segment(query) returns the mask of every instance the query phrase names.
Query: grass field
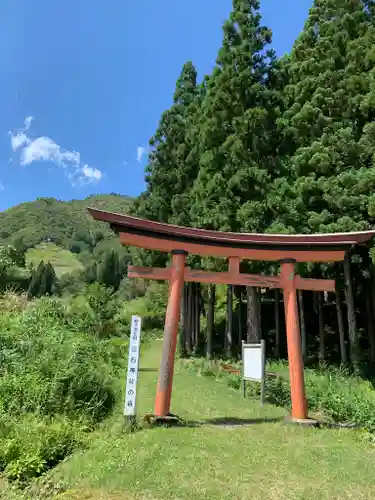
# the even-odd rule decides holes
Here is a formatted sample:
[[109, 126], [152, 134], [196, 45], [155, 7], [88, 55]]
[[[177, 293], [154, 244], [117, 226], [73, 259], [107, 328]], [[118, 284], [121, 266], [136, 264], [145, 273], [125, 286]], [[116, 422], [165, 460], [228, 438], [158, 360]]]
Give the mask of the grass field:
[[[61, 464], [52, 472], [50, 479], [65, 486], [68, 490], [54, 498], [70, 500], [165, 500], [171, 499], [198, 500], [275, 499], [282, 500], [367, 499], [374, 498], [375, 484], [375, 472], [373, 466], [375, 448], [364, 439], [360, 430], [304, 429], [283, 424], [284, 410], [271, 406], [260, 409], [258, 401], [243, 400], [240, 392], [229, 388], [223, 383], [182, 371], [175, 374], [172, 410], [191, 422], [191, 426], [182, 428], [162, 428], [144, 429], [129, 435], [122, 431], [121, 408], [93, 438], [88, 449], [79, 452]], [[141, 372], [139, 387], [139, 409], [141, 414], [152, 411], [157, 371]], [[141, 368], [158, 369], [161, 342], [156, 340], [142, 355]]]
[[58, 246], [52, 243], [43, 243], [34, 248], [29, 249], [26, 255], [26, 260], [27, 264], [31, 263], [36, 267], [43, 260], [45, 263], [50, 262], [55, 269], [56, 275], [59, 277], [66, 273], [84, 268], [82, 264], [74, 254], [69, 251]]

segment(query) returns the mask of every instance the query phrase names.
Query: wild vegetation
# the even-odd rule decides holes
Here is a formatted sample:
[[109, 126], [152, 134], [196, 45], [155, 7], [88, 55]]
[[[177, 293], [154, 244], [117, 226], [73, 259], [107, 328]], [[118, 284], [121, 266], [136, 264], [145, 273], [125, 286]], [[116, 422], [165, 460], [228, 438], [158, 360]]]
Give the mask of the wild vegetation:
[[[223, 39], [212, 74], [199, 79], [193, 61], [186, 62], [177, 81], [172, 106], [164, 112], [150, 144], [149, 162], [146, 171], [146, 190], [135, 200], [114, 194], [64, 202], [47, 197], [0, 212], [0, 471], [8, 480], [26, 482], [54, 467], [74, 450], [97, 438], [97, 449], [88, 451], [82, 469], [72, 470], [64, 463], [60, 471], [68, 471], [66, 482], [73, 484], [81, 470], [97, 486], [95, 461], [103, 460], [107, 466], [97, 474], [105, 483], [107, 470], [124, 466], [118, 455], [134, 458], [138, 472], [125, 474], [126, 481], [134, 480], [133, 493], [138, 499], [147, 468], [158, 461], [147, 453], [135, 460], [136, 446], [149, 445], [158, 452], [158, 444], [150, 437], [134, 438], [125, 454], [122, 442], [106, 448], [111, 435], [91, 434], [122, 402], [122, 378], [131, 313], [141, 314], [146, 339], [161, 328], [168, 290], [166, 284], [134, 282], [125, 276], [128, 261], [150, 265], [166, 265], [167, 256], [123, 247], [108, 227], [90, 218], [86, 206], [184, 225], [220, 230], [271, 233], [302, 233], [352, 231], [374, 228], [375, 216], [375, 50], [375, 2], [371, 0], [315, 0], [305, 25], [290, 54], [278, 59], [272, 48], [272, 30], [262, 25], [258, 0], [233, 0], [233, 9], [223, 28]], [[299, 265], [297, 270], [302, 276], [336, 278], [337, 293], [299, 292], [302, 343], [310, 408], [328, 421], [352, 423], [373, 434], [375, 399], [372, 382], [375, 371], [375, 252], [372, 245], [351, 251], [346, 265]], [[194, 396], [193, 371], [202, 375], [199, 384], [206, 398], [210, 419], [216, 405], [223, 413], [230, 398], [234, 398], [229, 410], [244, 416], [253, 403], [238, 403], [239, 394], [213, 382], [217, 378], [239, 389], [239, 376], [224, 374], [215, 358], [224, 358], [239, 367], [240, 341], [266, 339], [269, 370], [277, 374], [267, 384], [267, 399], [280, 407], [268, 409], [271, 418], [279, 418], [290, 403], [289, 397], [282, 294], [252, 287], [185, 285], [179, 347], [179, 375], [184, 391], [175, 399], [183, 412], [202, 412], [202, 398]], [[371, 498], [361, 459], [370, 447], [366, 436], [365, 446], [346, 436], [346, 443], [355, 459], [345, 473], [363, 467], [357, 498]], [[204, 486], [200, 492], [186, 478], [186, 460], [171, 481], [184, 498], [203, 498]], [[323, 498], [350, 498], [333, 482], [341, 456], [336, 449]], [[188, 257], [190, 267], [223, 270], [227, 265], [222, 260]], [[244, 261], [240, 270], [274, 275], [279, 271], [276, 265]], [[155, 498], [175, 498], [176, 493], [147, 476], [145, 490], [159, 492]], [[327, 439], [334, 450], [334, 439], [327, 431], [324, 439], [308, 433], [303, 445], [312, 453], [316, 440]], [[290, 496], [289, 481], [278, 498], [312, 498], [308, 480], [300, 496]], [[249, 498], [233, 488], [240, 478], [228, 476], [231, 498]], [[204, 480], [211, 499], [222, 495], [222, 487]], [[199, 429], [203, 453], [212, 454], [214, 448]], [[202, 469], [196, 470], [194, 479], [211, 467], [202, 457]], [[286, 455], [274, 454], [281, 474]], [[194, 434], [183, 445], [198, 451]], [[269, 440], [280, 434], [279, 426], [270, 430]], [[278, 448], [289, 454], [293, 451], [278, 440]], [[297, 438], [296, 431], [285, 431], [290, 442]], [[228, 440], [215, 434], [215, 447]], [[174, 461], [182, 442], [176, 436]], [[258, 491], [260, 498], [272, 498], [269, 491]], [[231, 451], [244, 439], [233, 439]], [[199, 463], [190, 455], [189, 467]], [[126, 483], [116, 479], [119, 489]], [[148, 395], [141, 405], [150, 404]], [[150, 354], [149, 363], [158, 363]], [[72, 463], [82, 460], [77, 454]]]
[[[78, 305], [75, 298], [64, 304], [52, 298], [44, 298], [28, 302], [26, 297], [7, 295], [1, 300], [0, 331], [0, 375], [1, 398], [0, 403], [0, 469], [8, 479], [26, 480], [39, 475], [60, 461], [77, 446], [84, 443], [86, 433], [112, 412], [119, 388], [117, 377], [126, 354], [126, 341], [116, 342], [116, 332], [113, 324], [118, 305], [101, 285], [90, 285]], [[112, 315], [107, 314], [111, 307]]]

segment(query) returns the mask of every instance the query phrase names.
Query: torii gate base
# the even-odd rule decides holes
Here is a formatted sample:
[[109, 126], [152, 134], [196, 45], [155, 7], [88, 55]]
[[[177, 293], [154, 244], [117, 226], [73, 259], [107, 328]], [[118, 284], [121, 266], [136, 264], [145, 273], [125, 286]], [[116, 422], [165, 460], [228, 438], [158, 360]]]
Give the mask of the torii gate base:
[[[334, 291], [334, 282], [330, 280], [305, 280], [295, 275], [295, 262], [343, 262], [347, 250], [358, 244], [364, 244], [372, 238], [375, 231], [367, 231], [348, 233], [297, 235], [229, 233], [181, 227], [98, 210], [90, 207], [89, 212], [95, 220], [109, 223], [114, 231], [119, 233], [121, 244], [152, 250], [172, 253], [172, 264], [170, 269], [131, 269], [127, 276], [166, 280], [170, 281], [169, 299], [166, 314], [162, 354], [154, 411], [156, 420], [174, 421], [176, 417], [170, 414], [170, 407], [181, 298], [184, 281], [197, 281], [209, 283], [224, 283], [234, 285], [279, 287], [283, 289], [286, 325], [292, 409], [290, 421], [298, 423], [315, 423], [309, 420], [304, 384], [304, 376], [296, 289]], [[229, 273], [213, 273], [185, 269], [187, 252], [205, 257], [221, 257], [229, 260]], [[240, 274], [239, 269], [240, 260], [278, 261], [281, 265], [280, 277], [268, 277]]]

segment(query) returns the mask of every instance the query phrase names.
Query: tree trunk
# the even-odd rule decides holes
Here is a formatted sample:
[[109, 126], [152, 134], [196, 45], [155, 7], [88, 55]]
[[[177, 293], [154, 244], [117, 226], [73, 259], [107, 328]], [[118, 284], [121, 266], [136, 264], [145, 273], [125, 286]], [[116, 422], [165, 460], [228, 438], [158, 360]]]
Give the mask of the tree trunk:
[[194, 306], [195, 312], [195, 323], [194, 328], [195, 332], [194, 341], [194, 353], [197, 353], [199, 349], [200, 335], [200, 314], [201, 310], [200, 291], [200, 284], [196, 282], [195, 287], [195, 293], [194, 297], [195, 307]]
[[[372, 312], [371, 319], [373, 322], [375, 319], [375, 308], [374, 310], [375, 304], [375, 276], [374, 274], [372, 278], [371, 293], [371, 308]], [[373, 363], [375, 367], [375, 333], [371, 336], [369, 336], [370, 354], [370, 360], [374, 359]]]
[[231, 359], [232, 354], [232, 350], [233, 328], [233, 286], [228, 284], [227, 289], [227, 310], [226, 333], [226, 346], [225, 344], [226, 352], [226, 357]]
[[344, 271], [346, 290], [347, 313], [348, 317], [349, 345], [350, 343], [350, 355], [354, 370], [358, 372], [360, 367], [359, 366], [360, 362], [359, 351], [359, 339], [356, 321], [355, 308], [351, 275], [351, 270], [350, 261], [347, 254], [344, 261]]
[[247, 287], [247, 343], [260, 343], [260, 334], [258, 322], [259, 318], [257, 303], [257, 295], [255, 287]]
[[191, 305], [192, 309], [192, 318], [191, 333], [192, 331], [191, 337], [191, 341], [193, 354], [195, 354], [195, 350], [196, 338], [195, 340], [196, 334], [196, 290], [195, 283], [192, 283], [192, 301]]
[[196, 338], [196, 283], [192, 283], [191, 286], [192, 287], [191, 304], [192, 311], [191, 316], [191, 342], [193, 354], [195, 354]]
[[375, 339], [374, 318], [373, 303], [372, 290], [372, 286], [368, 288], [368, 293], [366, 293], [366, 312], [368, 328], [369, 350], [369, 360], [372, 368], [375, 364]]
[[238, 308], [237, 312], [238, 330], [238, 342], [237, 351], [241, 356], [241, 348], [243, 335], [242, 330], [242, 291], [241, 287], [237, 287], [238, 295]]
[[319, 337], [319, 361], [323, 362], [325, 359], [325, 332], [324, 327], [323, 300], [323, 296], [322, 292], [316, 292], [317, 294], [318, 321]]
[[261, 301], [262, 297], [261, 288], [256, 288], [256, 297], [258, 321], [259, 335], [259, 342], [262, 338], [262, 324], [261, 305]]
[[280, 291], [279, 289], [275, 289], [275, 311], [274, 309], [275, 315], [275, 355], [276, 359], [280, 359]]
[[342, 306], [340, 294], [340, 290], [336, 286], [336, 307], [337, 317], [339, 336], [340, 346], [341, 360], [343, 364], [347, 364], [348, 360], [347, 356], [347, 352], [345, 342], [345, 331], [344, 326]]
[[199, 300], [199, 307], [200, 315], [204, 317], [206, 317], [206, 314], [204, 300], [202, 292], [202, 287], [200, 283], [198, 285], [199, 294], [198, 292]]
[[207, 338], [206, 355], [207, 359], [212, 359], [212, 345], [214, 325], [215, 307], [215, 284], [210, 284], [208, 289], [207, 324]]
[[185, 283], [183, 290], [181, 305], [181, 318], [180, 327], [179, 346], [180, 356], [182, 357], [186, 357], [186, 323], [187, 319], [186, 308], [187, 297], [186, 290], [186, 285]]
[[192, 355], [192, 348], [193, 344], [192, 340], [193, 322], [193, 292], [192, 283], [189, 283], [188, 286], [187, 294], [188, 298], [187, 310], [188, 322], [187, 320], [186, 341], [186, 348], [188, 355]]
[[298, 290], [298, 294], [299, 310], [300, 317], [301, 339], [301, 345], [303, 360], [306, 361], [307, 355], [307, 344], [306, 325], [304, 309], [303, 292], [302, 290]]

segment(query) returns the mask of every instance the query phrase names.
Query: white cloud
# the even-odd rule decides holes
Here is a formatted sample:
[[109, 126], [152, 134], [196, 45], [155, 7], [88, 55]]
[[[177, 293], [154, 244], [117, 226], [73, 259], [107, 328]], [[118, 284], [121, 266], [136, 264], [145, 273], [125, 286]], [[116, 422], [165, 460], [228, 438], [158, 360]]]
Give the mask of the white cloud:
[[68, 176], [74, 185], [91, 182], [98, 182], [103, 176], [102, 172], [98, 169], [85, 164], [82, 165], [81, 160], [80, 153], [76, 151], [65, 150], [53, 140], [46, 136], [42, 136], [35, 138], [31, 138], [27, 133], [34, 118], [30, 115], [24, 119], [24, 127], [13, 134], [10, 130], [9, 134], [11, 138], [11, 146], [14, 152], [20, 149], [20, 165], [29, 165], [34, 162], [38, 162], [45, 161], [53, 163], [57, 166], [70, 169]]
[[20, 147], [28, 143], [28, 138], [24, 132], [19, 132], [14, 135], [11, 135], [11, 143], [13, 151], [15, 151]]
[[65, 151], [61, 149], [61, 147], [48, 137], [43, 136], [37, 138], [34, 140], [29, 140], [21, 152], [21, 165], [28, 165], [35, 161], [50, 161], [64, 167], [71, 165], [74, 166], [79, 167], [80, 163], [80, 153], [73, 151]]
[[86, 164], [87, 165], [84, 165], [82, 169], [83, 175], [87, 178], [99, 180], [102, 178], [102, 172], [98, 169], [91, 167]]
[[28, 130], [29, 129], [31, 124], [34, 119], [34, 117], [32, 116], [27, 116], [24, 121], [25, 129], [26, 130]]
[[5, 188], [4, 184], [0, 181], [0, 191], [3, 191]]
[[139, 146], [137, 149], [137, 162], [141, 163], [143, 156], [148, 153], [148, 149], [147, 148], [143, 146]]
[[81, 186], [95, 182], [97, 182], [101, 180], [104, 174], [98, 169], [91, 167], [86, 164], [72, 172], [70, 172], [68, 176], [73, 186]]
[[14, 135], [11, 131], [9, 133], [11, 137], [11, 143], [13, 151], [15, 151], [22, 146], [28, 143], [29, 139], [26, 133], [29, 129], [32, 122], [34, 118], [33, 116], [27, 116], [24, 121], [24, 127], [20, 129]]

